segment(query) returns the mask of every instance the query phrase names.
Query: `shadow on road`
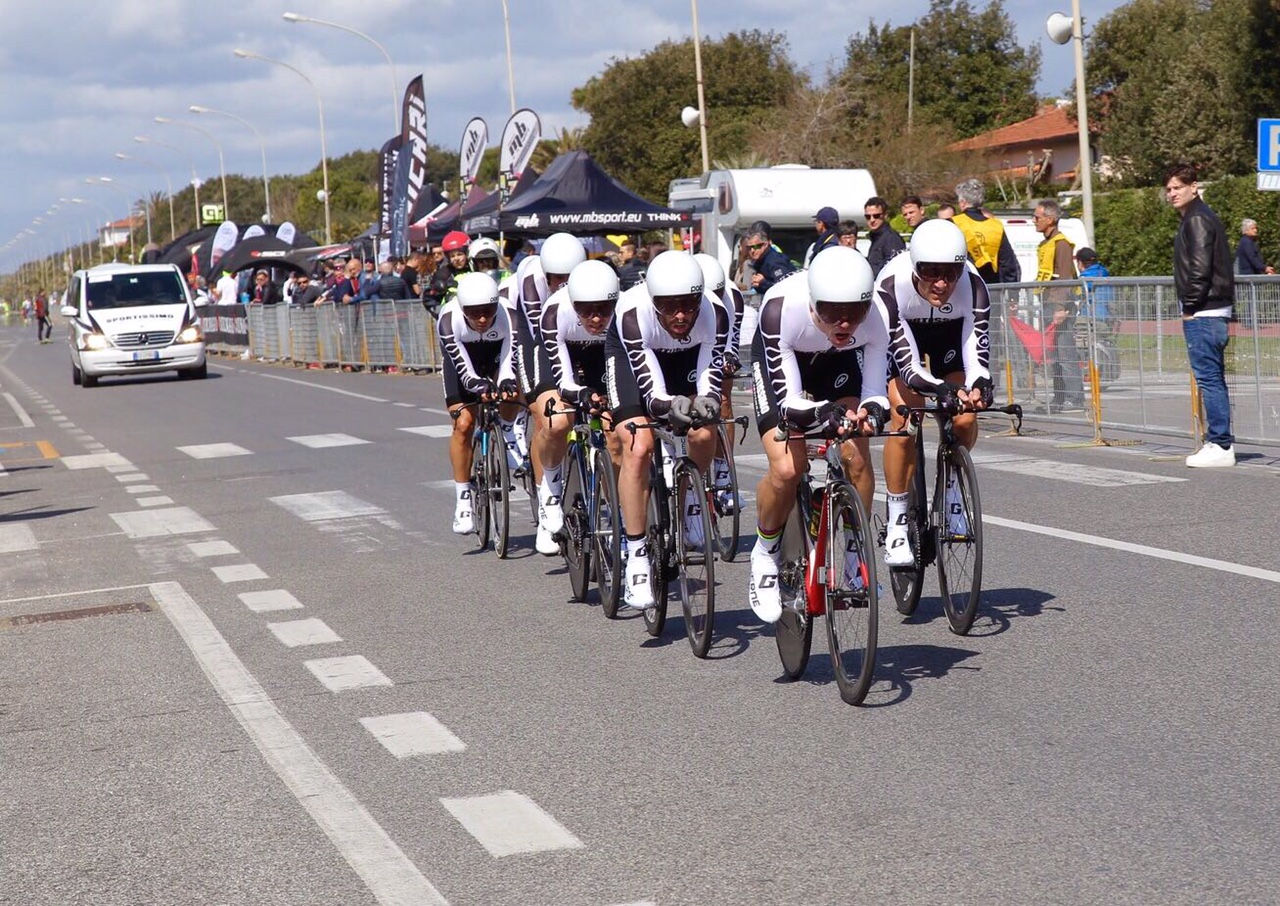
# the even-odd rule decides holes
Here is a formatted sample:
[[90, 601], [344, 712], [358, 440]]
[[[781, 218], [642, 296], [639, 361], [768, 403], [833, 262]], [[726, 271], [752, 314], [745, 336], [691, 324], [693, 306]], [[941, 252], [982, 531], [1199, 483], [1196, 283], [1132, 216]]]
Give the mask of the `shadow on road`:
[[0, 523], [9, 522], [16, 522], [51, 518], [88, 511], [92, 507], [78, 507], [76, 508], [54, 509], [41, 509], [35, 508], [27, 510], [20, 510], [14, 513], [0, 514]]
[[[1003, 588], [999, 589], [984, 589], [973, 626], [967, 635], [974, 637], [985, 637], [999, 635], [1008, 629], [1015, 618], [1040, 616], [1046, 610], [1062, 612], [1065, 608], [1044, 606], [1056, 597], [1042, 590], [1025, 588]], [[909, 617], [900, 617], [895, 610], [891, 597], [882, 598], [881, 619], [898, 617], [903, 625], [922, 625], [946, 620], [940, 597], [922, 597], [915, 612]]]

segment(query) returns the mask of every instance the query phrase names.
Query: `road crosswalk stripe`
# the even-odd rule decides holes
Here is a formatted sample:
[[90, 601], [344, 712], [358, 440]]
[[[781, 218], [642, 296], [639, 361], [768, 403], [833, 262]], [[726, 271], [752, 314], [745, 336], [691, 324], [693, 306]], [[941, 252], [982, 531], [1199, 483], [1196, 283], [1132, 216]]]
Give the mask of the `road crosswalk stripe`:
[[290, 648], [314, 645], [339, 643], [344, 640], [319, 618], [306, 618], [302, 619], [267, 624], [267, 628], [281, 643]]
[[398, 430], [433, 438], [448, 438], [452, 433], [452, 425], [427, 425], [423, 426], [403, 427]]
[[391, 681], [365, 657], [358, 655], [350, 655], [330, 658], [315, 659], [304, 661], [304, 665], [326, 688], [335, 693], [354, 689], [394, 685]]
[[239, 599], [251, 610], [258, 613], [269, 612], [292, 609], [300, 609], [304, 607], [291, 592], [283, 589], [247, 592], [238, 595]]
[[297, 436], [291, 436], [285, 439], [306, 447], [314, 449], [369, 444], [369, 441], [340, 433]]
[[360, 718], [361, 723], [397, 760], [423, 755], [441, 754], [465, 751], [466, 745], [431, 714], [424, 712], [413, 712]]
[[441, 798], [441, 803], [492, 856], [501, 857], [516, 854], [583, 848], [584, 844], [529, 798], [514, 791], [507, 790], [493, 794], [459, 798]]
[[174, 502], [171, 497], [160, 495], [162, 496], [146, 497], [136, 498], [136, 502], [143, 507], [166, 506], [173, 504]]
[[212, 443], [199, 445], [177, 446], [177, 450], [195, 459], [206, 459], [245, 455], [250, 455], [252, 451], [233, 443]]
[[225, 584], [243, 581], [251, 581], [269, 578], [268, 574], [255, 564], [236, 564], [234, 565], [218, 566], [212, 567], [212, 571], [217, 578]]
[[351, 517], [381, 515], [386, 513], [385, 509], [358, 499], [344, 491], [323, 492], [282, 496], [269, 498], [271, 502], [283, 508], [305, 521], [312, 522]]
[[194, 511], [188, 507], [174, 507], [165, 509], [109, 514], [111, 518], [130, 539], [135, 539], [202, 532], [215, 530], [214, 526]]
[[223, 540], [212, 540], [214, 541], [194, 542], [190, 543], [186, 546], [195, 556], [203, 558], [208, 557], [230, 555], [239, 553], [238, 549], [228, 542]]

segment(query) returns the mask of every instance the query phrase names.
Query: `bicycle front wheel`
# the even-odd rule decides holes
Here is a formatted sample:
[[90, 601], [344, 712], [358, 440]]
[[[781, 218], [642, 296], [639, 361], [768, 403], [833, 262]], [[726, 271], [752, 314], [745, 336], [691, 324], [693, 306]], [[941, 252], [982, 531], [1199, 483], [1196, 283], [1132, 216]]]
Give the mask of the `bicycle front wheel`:
[[666, 514], [665, 484], [652, 482], [649, 496], [647, 541], [649, 555], [651, 591], [654, 603], [643, 611], [643, 617], [647, 632], [655, 638], [662, 634], [665, 624], [668, 600], [668, 558], [667, 539], [670, 526], [664, 526]]
[[591, 449], [595, 493], [594, 504], [589, 508], [595, 572], [602, 610], [607, 618], [613, 619], [617, 616], [622, 589], [621, 517], [618, 501], [617, 485], [611, 458], [605, 450]]
[[727, 469], [727, 483], [718, 476], [711, 483], [709, 500], [717, 545], [721, 559], [730, 563], [736, 558], [740, 541], [740, 502], [738, 478], [725, 424], [719, 424], [717, 428], [717, 450], [712, 471]]
[[478, 548], [483, 551], [488, 546], [490, 535], [490, 507], [488, 459], [485, 449], [486, 431], [476, 430], [473, 436], [472, 446], [471, 497], [474, 530], [477, 538]]
[[510, 480], [506, 449], [502, 431], [499, 425], [495, 424], [489, 428], [489, 438], [487, 447], [490, 512], [493, 523], [495, 551], [499, 558], [507, 558], [509, 544]]
[[775, 627], [775, 640], [785, 676], [796, 680], [805, 673], [811, 652], [813, 629], [813, 618], [808, 612], [808, 603], [805, 587], [805, 576], [810, 547], [808, 531], [809, 483], [806, 477], [797, 490], [798, 500], [785, 524], [780, 542], [779, 582], [782, 604], [782, 613]]
[[939, 450], [938, 471], [938, 486], [934, 501], [938, 578], [943, 607], [952, 631], [958, 634], [966, 634], [974, 623], [980, 598], [982, 574], [982, 537], [981, 506], [975, 470], [968, 450], [958, 444], [944, 457], [944, 451]]
[[845, 702], [855, 705], [863, 701], [871, 685], [876, 655], [878, 628], [878, 605], [873, 543], [870, 538], [868, 519], [860, 497], [849, 484], [838, 482], [828, 490], [828, 536], [825, 592], [828, 638], [831, 658], [841, 697]]
[[562, 545], [573, 601], [585, 601], [589, 583], [592, 542], [589, 511], [581, 448], [575, 445], [566, 457], [565, 474], [561, 499], [564, 517], [563, 535], [564, 539]]
[[922, 505], [914, 474], [908, 486], [908, 536], [911, 549], [914, 555], [914, 563], [906, 567], [894, 567], [890, 569], [890, 584], [899, 613], [905, 616], [913, 615], [920, 598], [925, 569], [924, 565], [925, 553], [921, 545], [928, 541], [928, 537], [923, 538], [919, 528], [922, 520]]
[[688, 638], [695, 657], [704, 658], [710, 647], [714, 625], [714, 557], [710, 515], [708, 510], [704, 476], [691, 460], [684, 460], [676, 464], [674, 479], [676, 507], [676, 519], [672, 529], [676, 550], [677, 579]]

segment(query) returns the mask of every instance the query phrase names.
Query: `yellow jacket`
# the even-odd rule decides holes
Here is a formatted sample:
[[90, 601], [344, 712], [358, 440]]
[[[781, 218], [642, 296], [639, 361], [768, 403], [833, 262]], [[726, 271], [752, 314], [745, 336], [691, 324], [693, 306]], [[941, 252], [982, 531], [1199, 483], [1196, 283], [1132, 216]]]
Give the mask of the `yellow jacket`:
[[969, 254], [976, 268], [982, 271], [988, 268], [994, 274], [998, 267], [998, 254], [1004, 234], [1003, 224], [995, 218], [989, 218], [979, 221], [964, 213], [957, 213], [952, 220], [964, 233]]
[[[1045, 282], [1055, 278], [1055, 260], [1058, 242], [1067, 242], [1068, 246], [1074, 248], [1066, 236], [1059, 231], [1039, 244], [1037, 252], [1037, 262], [1038, 268], [1036, 278], [1036, 282]], [[1075, 275], [1067, 274], [1062, 278], [1069, 279]]]

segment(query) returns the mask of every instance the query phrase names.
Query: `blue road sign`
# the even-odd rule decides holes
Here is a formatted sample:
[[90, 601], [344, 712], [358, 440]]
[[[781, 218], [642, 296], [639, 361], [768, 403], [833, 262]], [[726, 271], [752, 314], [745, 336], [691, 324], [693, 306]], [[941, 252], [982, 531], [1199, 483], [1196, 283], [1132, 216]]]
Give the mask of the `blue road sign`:
[[1259, 172], [1280, 172], [1280, 119], [1258, 119], [1258, 157], [1257, 168]]

